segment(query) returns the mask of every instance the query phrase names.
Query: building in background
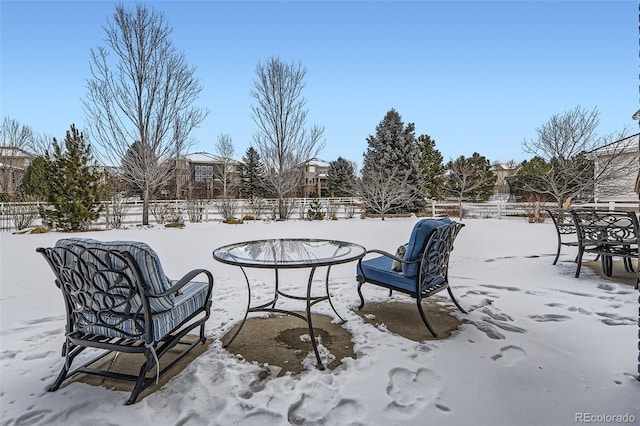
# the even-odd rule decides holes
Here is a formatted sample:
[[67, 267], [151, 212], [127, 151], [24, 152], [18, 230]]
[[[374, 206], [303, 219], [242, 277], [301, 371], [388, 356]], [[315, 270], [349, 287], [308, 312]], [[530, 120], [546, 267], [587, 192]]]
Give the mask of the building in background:
[[497, 176], [496, 182], [495, 182], [493, 199], [506, 202], [510, 199], [511, 193], [509, 182], [509, 178], [515, 176], [522, 165], [522, 163], [516, 163], [512, 161], [507, 163], [495, 163], [490, 167], [490, 171]]
[[302, 184], [298, 196], [310, 198], [320, 198], [329, 196], [327, 182], [327, 174], [329, 166], [329, 163], [321, 160], [313, 160], [304, 165]]
[[35, 157], [21, 148], [8, 146], [0, 146], [0, 194], [6, 194], [5, 197], [13, 197], [16, 193], [23, 175], [33, 159]]
[[598, 202], [619, 201], [635, 201], [639, 199], [635, 189], [637, 176], [640, 172], [640, 157], [638, 148], [640, 133], [621, 139], [592, 152], [594, 163], [595, 173], [598, 173], [599, 168], [612, 154], [616, 156], [615, 161], [628, 167], [628, 172], [623, 173], [613, 179], [607, 179], [603, 178], [596, 180], [594, 187], [594, 201]]

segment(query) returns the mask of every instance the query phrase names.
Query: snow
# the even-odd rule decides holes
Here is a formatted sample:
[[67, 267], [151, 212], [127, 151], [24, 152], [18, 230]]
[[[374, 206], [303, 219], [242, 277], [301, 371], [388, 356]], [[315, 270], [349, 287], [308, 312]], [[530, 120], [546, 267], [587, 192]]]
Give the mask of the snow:
[[[357, 359], [345, 358], [337, 369], [321, 371], [313, 367], [313, 356], [306, 357], [307, 369], [301, 374], [258, 381], [259, 366], [242, 360], [222, 348], [220, 338], [242, 319], [246, 305], [246, 286], [238, 269], [213, 261], [212, 250], [223, 245], [246, 240], [289, 237], [328, 238], [349, 241], [392, 252], [407, 240], [417, 218], [324, 221], [252, 222], [239, 225], [216, 223], [188, 224], [183, 230], [155, 227], [68, 234], [58, 233], [23, 235], [0, 233], [0, 400], [2, 425], [77, 424], [265, 425], [290, 424], [367, 425], [555, 425], [602, 421], [640, 422], [640, 381], [636, 380], [638, 360], [638, 292], [628, 285], [603, 280], [585, 267], [579, 279], [573, 278], [575, 252], [565, 247], [557, 266], [551, 265], [557, 242], [552, 223], [530, 224], [522, 219], [465, 219], [451, 256], [450, 283], [455, 294], [469, 314], [455, 313], [469, 322], [447, 339], [418, 343], [365, 323], [354, 311], [358, 303], [354, 263], [336, 266], [331, 270], [333, 303], [346, 322], [343, 326], [352, 333]], [[131, 406], [124, 406], [128, 393], [75, 382], [55, 392], [45, 391], [63, 364], [60, 351], [64, 336], [64, 306], [48, 265], [34, 248], [53, 245], [57, 239], [72, 236], [111, 240], [143, 240], [157, 251], [167, 276], [176, 279], [191, 269], [206, 267], [215, 275], [212, 314], [205, 333], [215, 342], [165, 386]], [[388, 300], [386, 291], [365, 285], [365, 300]], [[251, 279], [268, 282], [273, 278], [269, 270], [252, 270]], [[327, 302], [315, 305], [312, 311], [334, 316]], [[413, 302], [405, 296], [393, 294], [392, 300]], [[451, 304], [445, 293], [438, 303]]]

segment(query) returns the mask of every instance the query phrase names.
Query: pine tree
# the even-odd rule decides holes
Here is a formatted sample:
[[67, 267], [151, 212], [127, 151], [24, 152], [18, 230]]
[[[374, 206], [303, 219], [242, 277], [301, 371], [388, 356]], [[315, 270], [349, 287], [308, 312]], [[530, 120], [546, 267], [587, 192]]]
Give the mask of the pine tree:
[[90, 146], [85, 142], [84, 136], [72, 123], [70, 131], [67, 131], [63, 149], [54, 137], [53, 144], [53, 158], [47, 153], [47, 161], [49, 165], [47, 173], [48, 181], [46, 198], [52, 209], [42, 209], [40, 213], [46, 223], [50, 226], [54, 224], [62, 230], [79, 230], [86, 229], [90, 222], [98, 218], [101, 207], [99, 195], [101, 176], [97, 171], [96, 165], [92, 155]]
[[370, 173], [376, 174], [382, 170], [402, 174], [398, 180], [408, 186], [410, 196], [404, 205], [398, 205], [397, 207], [412, 211], [418, 210], [423, 196], [423, 179], [418, 160], [418, 151], [415, 136], [415, 125], [411, 122], [405, 127], [400, 114], [392, 108], [376, 128], [376, 135], [367, 137], [368, 148], [364, 155], [363, 180]]
[[462, 155], [455, 160], [448, 163], [448, 168], [451, 172], [449, 176], [449, 186], [450, 192], [458, 198], [461, 202], [463, 198], [468, 198], [474, 201], [482, 200], [487, 201], [493, 193], [497, 176], [490, 171], [490, 163], [488, 159], [476, 152], [474, 152], [471, 157], [466, 158]]
[[435, 140], [433, 140], [427, 135], [420, 135], [417, 140], [419, 164], [423, 177], [425, 193], [432, 197], [437, 198], [444, 194], [446, 180], [445, 171], [445, 167], [443, 163], [443, 157], [439, 150], [435, 149]]
[[339, 157], [336, 161], [332, 161], [329, 165], [327, 172], [327, 185], [331, 195], [339, 197], [344, 196], [353, 196], [355, 189], [356, 178], [355, 171], [355, 167], [353, 163], [341, 157]]
[[49, 166], [46, 157], [42, 156], [37, 156], [30, 164], [27, 168], [20, 182], [19, 189], [21, 196], [31, 196], [38, 200], [45, 200], [48, 189], [47, 188], [49, 182], [47, 176]]
[[265, 181], [264, 177], [265, 173], [265, 168], [256, 149], [252, 147], [249, 147], [242, 159], [241, 170], [241, 182], [240, 186], [241, 196], [245, 198], [254, 198], [264, 196], [266, 192], [265, 187]]

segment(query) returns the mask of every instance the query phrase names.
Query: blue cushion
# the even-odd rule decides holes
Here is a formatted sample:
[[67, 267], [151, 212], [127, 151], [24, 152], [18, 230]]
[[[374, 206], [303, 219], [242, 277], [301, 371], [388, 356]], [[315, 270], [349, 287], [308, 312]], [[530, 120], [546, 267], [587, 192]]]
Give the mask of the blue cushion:
[[[174, 306], [169, 310], [152, 315], [153, 319], [152, 334], [152, 341], [159, 341], [192, 314], [203, 307], [207, 303], [208, 283], [192, 282], [181, 288], [182, 293], [175, 298]], [[81, 331], [104, 336], [131, 338], [145, 340], [144, 322], [142, 317], [138, 320], [127, 319], [123, 321], [122, 317], [114, 315], [102, 316], [101, 321], [111, 326], [86, 325], [95, 321], [94, 315], [85, 315], [86, 320], [79, 319], [77, 326]]]
[[[171, 283], [164, 273], [158, 256], [154, 250], [149, 247], [146, 243], [131, 241], [115, 241], [105, 242], [91, 239], [81, 238], [69, 238], [56, 241], [56, 247], [63, 247], [68, 248], [77, 253], [81, 253], [81, 249], [73, 246], [79, 246], [87, 248], [97, 248], [107, 250], [116, 250], [129, 252], [137, 263], [140, 270], [142, 279], [147, 286], [151, 295], [163, 293], [171, 287]], [[174, 308], [175, 297], [173, 293], [169, 295], [157, 298], [153, 297], [149, 299], [150, 307], [152, 313], [161, 312]]]
[[392, 259], [385, 256], [381, 256], [362, 261], [362, 269], [359, 264], [357, 267], [357, 275], [366, 277], [367, 281], [377, 281], [393, 287], [399, 288], [407, 291], [414, 292], [416, 291], [416, 278], [409, 278], [399, 272], [391, 271]]
[[[409, 261], [420, 259], [425, 246], [434, 229], [439, 226], [451, 223], [450, 218], [434, 219], [429, 219], [420, 220], [413, 228], [406, 253], [405, 252], [404, 260]], [[414, 278], [418, 275], [419, 263], [411, 264], [404, 263], [402, 267], [403, 274], [407, 277]]]

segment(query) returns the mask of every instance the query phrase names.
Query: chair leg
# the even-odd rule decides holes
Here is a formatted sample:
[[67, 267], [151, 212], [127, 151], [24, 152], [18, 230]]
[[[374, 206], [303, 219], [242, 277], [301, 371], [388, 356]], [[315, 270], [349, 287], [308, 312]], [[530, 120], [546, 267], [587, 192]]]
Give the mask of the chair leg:
[[[52, 384], [48, 386], [47, 391], [52, 392], [56, 391], [61, 385], [68, 376], [69, 371], [71, 370], [71, 366], [75, 357], [81, 353], [86, 347], [72, 345], [70, 342], [66, 342], [63, 348], [63, 350], [65, 361], [62, 369], [56, 379]], [[67, 345], [71, 345], [68, 348]]]
[[141, 366], [140, 371], [131, 394], [125, 405], [131, 405], [135, 403], [140, 393], [145, 387], [146, 372], [150, 370], [147, 367], [149, 360], [148, 360]]
[[607, 277], [611, 277], [612, 273], [613, 266], [612, 261], [612, 257], [610, 256], [605, 256], [603, 255], [601, 259], [601, 263], [603, 272]]
[[575, 278], [579, 278], [582, 260], [583, 253], [580, 249], [577, 258], [577, 265], [575, 274]]
[[556, 265], [557, 261], [558, 261], [561, 249], [561, 242], [559, 237], [558, 239], [558, 245], [556, 255], [554, 260], [552, 264], [552, 265]]
[[361, 290], [363, 283], [364, 282], [360, 281], [358, 282], [357, 291], [361, 302], [359, 306], [358, 305], [358, 310], [361, 310], [364, 306], [365, 303], [364, 300]]
[[421, 302], [421, 298], [416, 298], [418, 310], [423, 321], [426, 326], [434, 338], [439, 336], [437, 334], [430, 324], [423, 309]]
[[467, 314], [467, 313], [461, 306], [457, 300], [454, 296], [450, 287], [447, 289], [450, 296], [455, 305], [462, 313]]

